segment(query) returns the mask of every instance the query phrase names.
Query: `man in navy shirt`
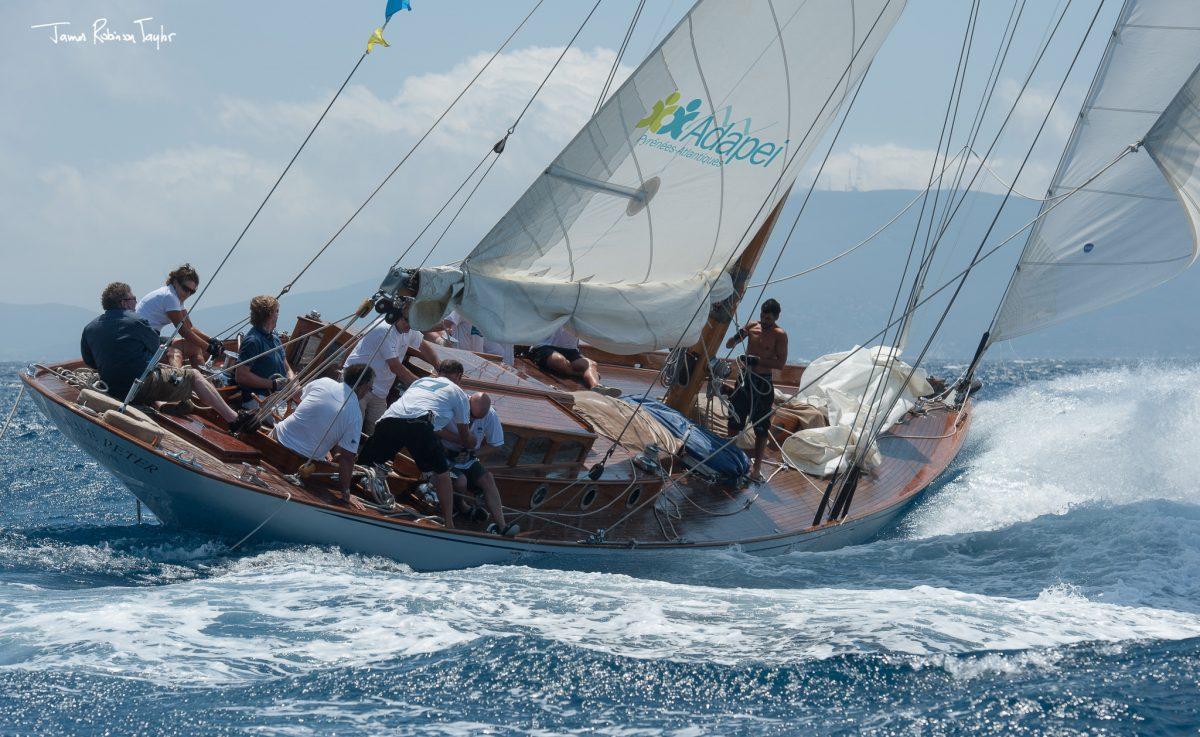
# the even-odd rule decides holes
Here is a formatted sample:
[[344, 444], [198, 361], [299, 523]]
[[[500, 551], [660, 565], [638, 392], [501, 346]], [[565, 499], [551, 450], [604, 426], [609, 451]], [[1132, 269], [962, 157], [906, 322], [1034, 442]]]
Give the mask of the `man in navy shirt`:
[[251, 328], [243, 338], [238, 357], [238, 363], [249, 362], [235, 370], [235, 381], [242, 389], [242, 409], [255, 409], [258, 404], [254, 397], [264, 397], [278, 390], [295, 376], [285, 358], [280, 337], [275, 331], [279, 316], [279, 304], [276, 298], [266, 295], [253, 297], [250, 303], [250, 318]]
[[[129, 285], [115, 281], [106, 287], [100, 297], [105, 313], [92, 321], [84, 328], [81, 339], [81, 352], [84, 363], [98, 372], [110, 396], [123, 400], [154, 356], [159, 346], [158, 335], [144, 318], [131, 311], [137, 302]], [[237, 432], [249, 421], [249, 413], [240, 414], [226, 404], [213, 385], [193, 368], [181, 369], [160, 365], [148, 372], [132, 402], [140, 405], [157, 401], [175, 403], [187, 400], [194, 391], [204, 403], [212, 407]]]

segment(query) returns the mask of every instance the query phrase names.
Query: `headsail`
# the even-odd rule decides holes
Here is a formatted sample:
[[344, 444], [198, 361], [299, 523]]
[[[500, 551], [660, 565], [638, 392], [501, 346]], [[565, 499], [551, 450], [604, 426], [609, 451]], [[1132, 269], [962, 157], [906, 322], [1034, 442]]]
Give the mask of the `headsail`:
[[586, 340], [606, 350], [625, 353], [696, 341], [704, 322], [703, 302], [724, 299], [732, 289], [724, 267], [744, 248], [788, 188], [900, 15], [906, 0], [700, 0], [457, 268], [422, 269], [414, 323], [430, 322], [454, 306], [492, 340], [533, 343], [565, 323]]
[[[991, 332], [991, 342], [1016, 337], [1119, 301], [1164, 282], [1187, 268], [1197, 257], [1194, 223], [1197, 215], [1192, 197], [1195, 189], [1186, 168], [1196, 166], [1196, 151], [1177, 152], [1171, 130], [1196, 123], [1181, 119], [1171, 102], [1200, 62], [1200, 4], [1192, 0], [1127, 0], [1051, 185], [1044, 209], [1055, 207], [1033, 227]], [[1059, 205], [1053, 199], [1078, 187], [1112, 161], [1125, 147], [1144, 140], [1144, 145]]]

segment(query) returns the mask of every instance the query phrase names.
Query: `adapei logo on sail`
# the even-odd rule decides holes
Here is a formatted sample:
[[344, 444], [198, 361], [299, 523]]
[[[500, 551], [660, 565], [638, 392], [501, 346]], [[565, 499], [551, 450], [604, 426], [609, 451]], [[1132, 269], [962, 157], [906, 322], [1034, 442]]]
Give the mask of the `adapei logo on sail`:
[[639, 144], [661, 149], [710, 166], [721, 166], [740, 161], [752, 166], [769, 167], [787, 145], [787, 139], [782, 144], [765, 140], [751, 134], [751, 121], [749, 117], [734, 122], [732, 106], [723, 108], [723, 120], [719, 125], [714, 113], [698, 121], [702, 100], [696, 97], [685, 105], [679, 105], [680, 92], [676, 91], [658, 100], [635, 127], [648, 130], [639, 140]]

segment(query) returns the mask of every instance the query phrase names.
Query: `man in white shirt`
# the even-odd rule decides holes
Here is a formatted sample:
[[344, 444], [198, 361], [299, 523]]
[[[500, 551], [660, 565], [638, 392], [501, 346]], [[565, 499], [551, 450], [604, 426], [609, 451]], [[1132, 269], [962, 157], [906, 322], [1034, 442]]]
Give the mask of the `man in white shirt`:
[[195, 328], [182, 304], [198, 290], [199, 278], [196, 270], [187, 263], [168, 273], [166, 285], [147, 294], [138, 301], [135, 310], [138, 315], [146, 319], [152, 329], [158, 334], [166, 325], [179, 326], [179, 334], [168, 353], [168, 362], [177, 368], [182, 367], [184, 358], [193, 366], [201, 366], [208, 356], [218, 357], [224, 349], [222, 344]]
[[373, 373], [371, 366], [357, 365], [346, 369], [342, 383], [330, 378], [318, 378], [303, 387], [300, 404], [289, 416], [277, 423], [271, 434], [278, 442], [292, 451], [309, 459], [326, 460], [331, 450], [339, 468], [340, 490], [344, 501], [348, 502], [355, 460], [359, 447], [362, 419], [359, 401], [370, 389]]
[[472, 441], [468, 426], [470, 415], [468, 395], [458, 386], [464, 370], [460, 361], [444, 360], [438, 364], [437, 375], [418, 379], [412, 382], [398, 400], [388, 407], [376, 424], [375, 431], [364, 445], [360, 457], [360, 463], [381, 467], [375, 470], [386, 476], [386, 465], [402, 449], [406, 450], [420, 471], [432, 474], [432, 482], [437, 493], [446, 528], [453, 528], [453, 493], [446, 451], [440, 436], [448, 428], [457, 434], [460, 446], [467, 447]]
[[622, 394], [618, 388], [602, 385], [595, 361], [583, 356], [578, 349], [579, 339], [564, 326], [559, 328], [540, 343], [532, 348], [529, 355], [539, 368], [548, 373], [577, 380], [588, 389], [606, 396], [618, 397]]
[[407, 386], [418, 379], [403, 363], [407, 353], [411, 349], [431, 365], [437, 366], [438, 358], [432, 345], [424, 341], [422, 333], [412, 329], [406, 317], [401, 317], [393, 324], [381, 323], [367, 332], [357, 344], [344, 363], [344, 367], [355, 365], [370, 365], [374, 371], [374, 380], [370, 391], [362, 401], [363, 431], [369, 435], [373, 433], [376, 423], [387, 407], [387, 398], [397, 377]]
[[465, 495], [471, 487], [482, 490], [497, 533], [513, 537], [519, 530], [514, 523], [511, 530], [505, 521], [500, 495], [493, 475], [481, 464], [480, 457], [501, 456], [505, 442], [503, 426], [492, 404], [490, 396], [484, 393], [476, 393], [469, 396], [470, 422], [468, 429], [473, 442], [466, 447], [460, 444], [456, 435], [443, 431], [443, 440], [454, 471], [454, 486], [460, 495]]

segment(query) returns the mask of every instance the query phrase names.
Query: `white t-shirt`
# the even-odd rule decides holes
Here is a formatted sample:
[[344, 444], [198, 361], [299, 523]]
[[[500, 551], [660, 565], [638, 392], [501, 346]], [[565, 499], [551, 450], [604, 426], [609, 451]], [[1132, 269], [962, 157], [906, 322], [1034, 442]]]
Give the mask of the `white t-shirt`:
[[[472, 419], [469, 426], [469, 431], [474, 439], [474, 444], [471, 450], [476, 450], [486, 445], [493, 447], [500, 447], [504, 445], [504, 433], [502, 424], [494, 408], [489, 408], [488, 413], [482, 418]], [[451, 450], [462, 450], [460, 445], [443, 439], [443, 443]]]
[[369, 363], [374, 371], [372, 393], [385, 400], [395, 379], [395, 375], [387, 364], [387, 360], [395, 358], [403, 360], [409, 347], [415, 349], [420, 346], [424, 336], [418, 331], [410, 329], [405, 333], [401, 333], [392, 325], [382, 323], [372, 329], [360, 340], [344, 363], [344, 367]]
[[467, 394], [458, 386], [448, 379], [441, 377], [423, 377], [412, 383], [399, 398], [381, 416], [380, 421], [390, 417], [408, 419], [418, 418], [432, 412], [432, 425], [435, 430], [441, 430], [452, 422], [456, 424], [467, 424], [470, 420], [469, 399]]
[[549, 346], [560, 348], [578, 348], [579, 343], [579, 339], [564, 326], [559, 328], [553, 333], [534, 347]]
[[280, 443], [291, 450], [301, 455], [323, 460], [335, 445], [354, 453], [358, 451], [363, 419], [359, 403], [351, 388], [344, 383], [331, 378], [320, 378], [306, 385], [302, 391], [300, 403], [293, 413], [275, 425], [274, 434]]
[[164, 326], [173, 324], [166, 313], [170, 311], [182, 311], [183, 307], [173, 286], [168, 284], [152, 291], [139, 300], [135, 309], [136, 313], [147, 320], [154, 331], [159, 332]]
[[489, 340], [468, 320], [464, 318], [456, 311], [452, 311], [446, 318], [453, 324], [449, 332], [455, 340], [458, 348], [465, 350], [492, 354], [501, 356], [503, 362], [509, 365], [514, 365], [513, 345]]

